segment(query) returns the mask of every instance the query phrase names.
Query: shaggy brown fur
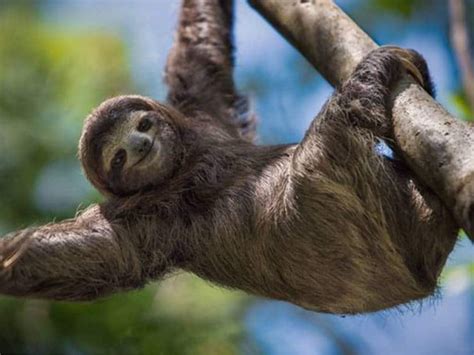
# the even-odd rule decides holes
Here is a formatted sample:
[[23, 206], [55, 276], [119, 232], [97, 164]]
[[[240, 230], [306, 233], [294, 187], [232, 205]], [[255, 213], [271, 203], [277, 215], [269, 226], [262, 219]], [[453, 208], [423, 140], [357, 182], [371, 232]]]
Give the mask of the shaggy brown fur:
[[[376, 137], [391, 139], [390, 89], [406, 71], [401, 57], [417, 67], [429, 92], [431, 87], [425, 63], [415, 52], [389, 48], [376, 50], [363, 60], [347, 83], [334, 94], [314, 121], [300, 144], [281, 146], [256, 146], [252, 142], [254, 118], [248, 114], [246, 100], [236, 93], [232, 79], [231, 0], [184, 0], [176, 43], [170, 55], [165, 77], [170, 88], [169, 106], [138, 96], [114, 98], [105, 102], [87, 119], [80, 147], [81, 159], [88, 179], [109, 198], [105, 203], [91, 207], [74, 219], [33, 229], [13, 233], [0, 242], [0, 253], [3, 257], [4, 270], [0, 275], [0, 292], [11, 295], [73, 300], [89, 300], [115, 292], [137, 288], [176, 269], [187, 270], [221, 285], [276, 299], [286, 300], [313, 310], [336, 313], [352, 313], [376, 311], [428, 296], [434, 291], [439, 274], [456, 240], [457, 228], [450, 214], [434, 194], [418, 182], [401, 162], [385, 158], [375, 153]], [[158, 113], [172, 125], [180, 147], [168, 175], [131, 193], [118, 193], [103, 174], [98, 163], [104, 134], [114, 125], [126, 120], [133, 110], [148, 110]], [[121, 192], [128, 186], [119, 186]]]

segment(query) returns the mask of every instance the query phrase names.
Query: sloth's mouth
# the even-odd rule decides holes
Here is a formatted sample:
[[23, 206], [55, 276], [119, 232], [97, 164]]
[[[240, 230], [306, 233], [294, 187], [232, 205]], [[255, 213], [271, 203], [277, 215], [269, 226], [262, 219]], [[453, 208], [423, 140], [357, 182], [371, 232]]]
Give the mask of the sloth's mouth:
[[135, 166], [141, 163], [145, 160], [150, 156], [152, 155], [151, 153], [154, 147], [155, 147], [156, 135], [155, 135], [150, 146], [140, 159], [132, 166]]

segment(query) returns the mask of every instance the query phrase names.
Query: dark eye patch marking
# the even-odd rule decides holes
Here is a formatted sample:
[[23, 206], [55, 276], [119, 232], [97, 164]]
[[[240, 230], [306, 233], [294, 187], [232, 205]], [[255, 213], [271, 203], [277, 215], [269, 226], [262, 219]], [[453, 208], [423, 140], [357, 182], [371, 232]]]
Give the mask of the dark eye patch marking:
[[140, 132], [146, 132], [151, 128], [152, 124], [152, 122], [150, 118], [145, 117], [141, 119], [137, 127], [137, 130]]
[[111, 166], [114, 170], [122, 168], [126, 161], [127, 155], [126, 151], [123, 149], [119, 149], [113, 158], [111, 162]]

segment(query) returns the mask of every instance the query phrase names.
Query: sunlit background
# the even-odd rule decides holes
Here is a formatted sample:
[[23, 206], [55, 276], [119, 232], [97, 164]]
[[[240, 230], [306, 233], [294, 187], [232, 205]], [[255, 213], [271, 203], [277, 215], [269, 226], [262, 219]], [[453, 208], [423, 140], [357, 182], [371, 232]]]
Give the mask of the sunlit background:
[[[309, 312], [293, 305], [249, 296], [237, 291], [224, 290], [187, 274], [176, 275], [139, 291], [114, 296], [94, 303], [74, 304], [0, 297], [0, 354], [268, 354], [474, 354], [474, 247], [462, 236], [443, 273], [439, 296], [420, 305], [369, 315], [342, 317]], [[178, 0], [0, 0], [0, 235], [18, 228], [73, 216], [78, 208], [101, 199], [81, 173], [75, 153], [83, 119], [91, 109], [107, 97], [127, 93], [137, 93], [163, 99], [166, 93], [162, 80], [165, 59], [172, 42], [179, 5]], [[237, 83], [249, 95], [260, 118], [259, 139], [262, 143], [296, 142], [301, 139], [306, 128], [333, 89], [261, 18], [242, 0], [236, 0]], [[448, 35], [448, 14], [446, 1], [398, 0], [336, 0], [379, 44], [393, 44], [415, 48], [424, 54], [431, 68], [440, 102], [451, 112], [464, 120], [473, 117], [462, 91], [459, 72]], [[474, 39], [474, 1], [467, 0], [468, 27]]]

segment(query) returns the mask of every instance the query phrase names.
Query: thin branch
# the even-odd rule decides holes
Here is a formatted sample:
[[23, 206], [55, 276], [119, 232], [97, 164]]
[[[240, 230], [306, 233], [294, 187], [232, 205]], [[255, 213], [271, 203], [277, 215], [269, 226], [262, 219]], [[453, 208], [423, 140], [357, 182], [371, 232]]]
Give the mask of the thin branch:
[[450, 35], [451, 43], [455, 53], [465, 94], [469, 105], [472, 112], [474, 112], [474, 62], [470, 53], [469, 46], [469, 36], [467, 30], [467, 25], [465, 15], [465, 5], [463, 0], [449, 0], [450, 20]]
[[[474, 238], [474, 128], [454, 118], [408, 76], [394, 90], [393, 114], [396, 143], [408, 164], [418, 177], [435, 191], [450, 209], [459, 224], [471, 238]], [[317, 70], [333, 85], [339, 86], [348, 78], [361, 59], [377, 46], [373, 40], [337, 6], [330, 0], [249, 0], [250, 4], [258, 11], [300, 51]]]

